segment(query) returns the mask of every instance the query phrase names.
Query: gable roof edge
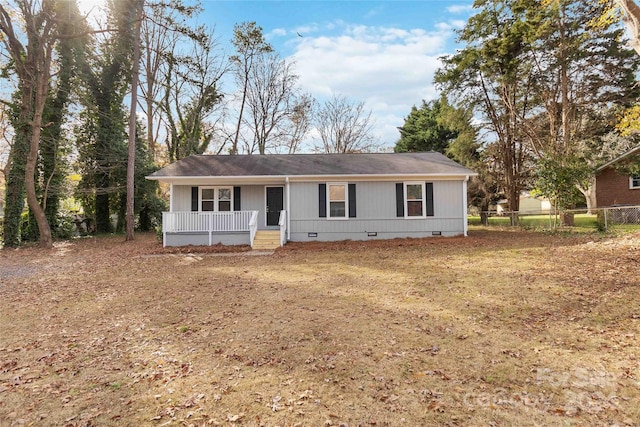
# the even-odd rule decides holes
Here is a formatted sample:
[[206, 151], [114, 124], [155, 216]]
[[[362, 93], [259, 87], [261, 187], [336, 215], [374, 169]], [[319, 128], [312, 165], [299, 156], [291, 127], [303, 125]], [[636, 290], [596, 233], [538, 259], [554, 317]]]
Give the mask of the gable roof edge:
[[635, 154], [640, 154], [640, 145], [624, 153], [617, 157], [602, 165], [596, 169], [596, 173], [600, 172], [610, 166], [626, 158]]

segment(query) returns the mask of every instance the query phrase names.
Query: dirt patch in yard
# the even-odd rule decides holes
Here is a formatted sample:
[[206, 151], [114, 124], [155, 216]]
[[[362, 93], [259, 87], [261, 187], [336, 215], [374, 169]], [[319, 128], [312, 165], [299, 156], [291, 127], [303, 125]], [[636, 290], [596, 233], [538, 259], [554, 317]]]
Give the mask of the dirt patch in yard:
[[269, 256], [204, 256], [240, 248], [189, 248], [178, 256], [146, 256], [177, 251], [162, 248], [153, 235], [139, 235], [135, 242], [125, 243], [121, 237], [92, 238], [60, 243], [51, 252], [33, 248], [0, 251], [0, 425], [139, 425], [354, 426], [439, 425], [640, 425], [640, 236], [562, 235], [477, 229], [467, 238], [400, 239], [387, 241], [289, 244]]

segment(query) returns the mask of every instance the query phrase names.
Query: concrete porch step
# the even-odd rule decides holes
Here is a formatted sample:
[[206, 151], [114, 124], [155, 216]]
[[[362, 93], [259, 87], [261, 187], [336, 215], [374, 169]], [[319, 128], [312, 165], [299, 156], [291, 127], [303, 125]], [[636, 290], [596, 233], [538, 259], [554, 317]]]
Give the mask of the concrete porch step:
[[272, 250], [280, 247], [280, 230], [273, 231], [269, 230], [257, 230], [252, 247], [252, 249], [257, 250]]

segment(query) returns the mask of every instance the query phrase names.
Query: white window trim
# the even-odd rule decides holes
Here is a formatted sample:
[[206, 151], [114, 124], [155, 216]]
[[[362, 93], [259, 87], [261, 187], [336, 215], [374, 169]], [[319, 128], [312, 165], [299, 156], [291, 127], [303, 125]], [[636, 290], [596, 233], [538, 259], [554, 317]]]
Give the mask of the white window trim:
[[[326, 182], [326, 204], [327, 220], [349, 220], [349, 204], [348, 183], [344, 182]], [[330, 202], [331, 204], [330, 193], [330, 189], [331, 185], [336, 186], [342, 185], [345, 189], [345, 201], [344, 199], [345, 207], [345, 217], [332, 217], [331, 215]]]
[[[230, 186], [200, 186], [199, 189], [199, 195], [198, 212], [234, 212], [234, 195], [233, 186], [229, 187]], [[226, 189], [230, 190], [230, 194], [231, 196], [230, 200], [231, 204], [231, 208], [230, 211], [219, 211], [219, 189]], [[203, 197], [202, 196], [202, 190], [213, 189], [214, 191], [214, 200], [213, 198], [214, 206], [214, 211], [203, 211], [202, 208]], [[210, 198], [206, 200], [211, 200]]]
[[[419, 181], [409, 181], [404, 183], [404, 205], [405, 219], [426, 219], [426, 187], [425, 182]], [[408, 205], [409, 200], [407, 194], [407, 187], [410, 185], [420, 185], [422, 192], [422, 215], [418, 216], [409, 216], [409, 212]]]
[[[634, 177], [633, 175], [629, 177], [629, 189], [635, 190], [636, 189], [640, 189], [640, 185], [638, 185], [634, 186], [633, 180], [634, 182]], [[635, 176], [636, 180], [639, 181], [640, 181], [640, 176]]]

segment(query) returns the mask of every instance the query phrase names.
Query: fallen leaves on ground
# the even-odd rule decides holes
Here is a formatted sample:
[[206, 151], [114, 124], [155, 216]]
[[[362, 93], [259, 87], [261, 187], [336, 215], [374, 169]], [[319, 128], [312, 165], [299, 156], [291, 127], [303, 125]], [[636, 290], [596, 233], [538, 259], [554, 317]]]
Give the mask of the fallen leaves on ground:
[[384, 241], [289, 244], [267, 257], [246, 257], [248, 247], [162, 248], [153, 235], [139, 235], [134, 243], [117, 236], [58, 242], [50, 252], [32, 247], [0, 250], [0, 425], [146, 425], [383, 426], [406, 425], [640, 425], [639, 339], [640, 333], [640, 235], [552, 235], [526, 232], [473, 230], [469, 238], [400, 239]]

